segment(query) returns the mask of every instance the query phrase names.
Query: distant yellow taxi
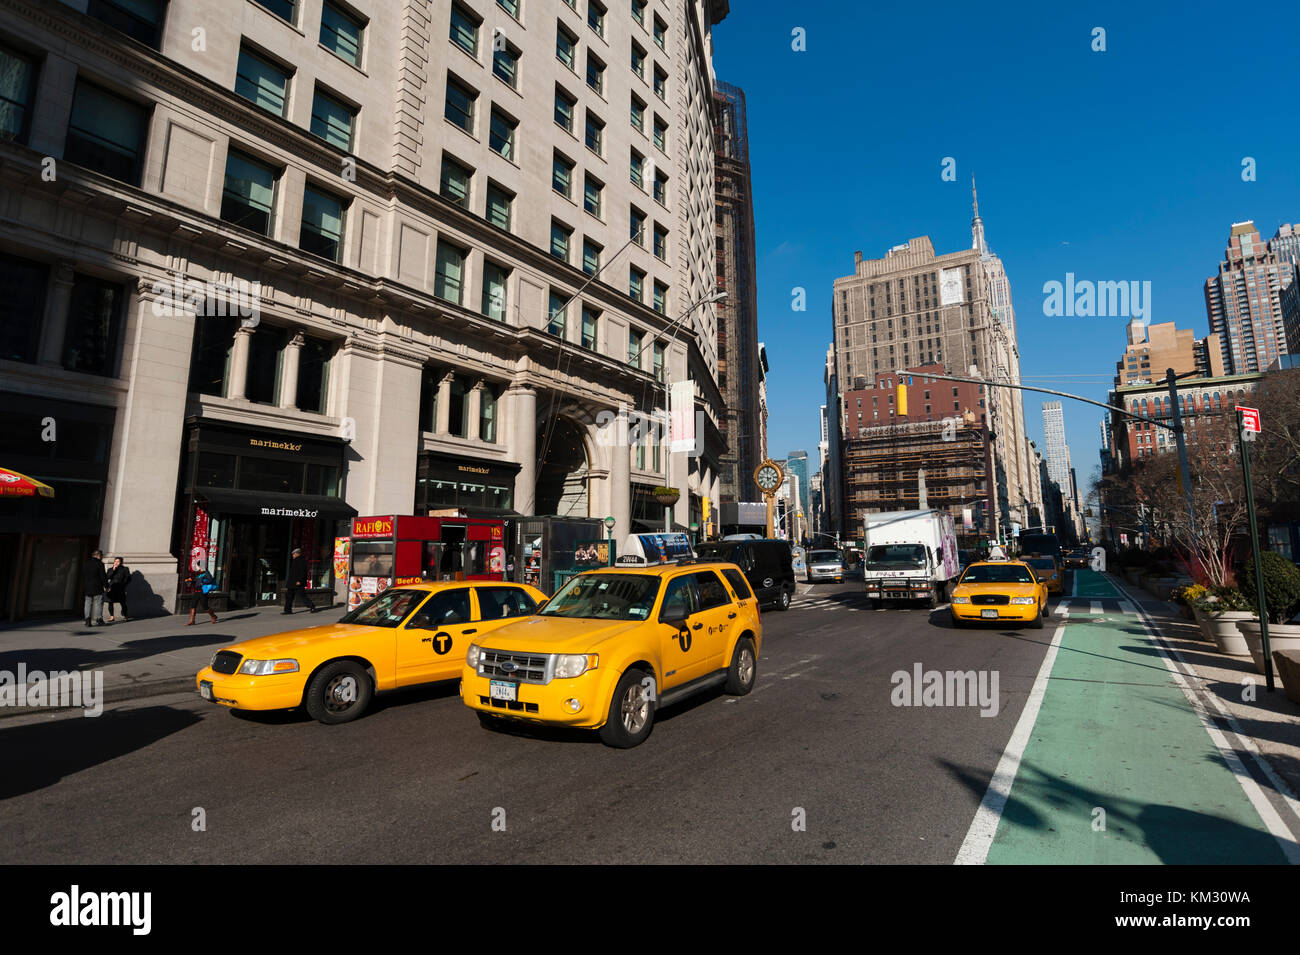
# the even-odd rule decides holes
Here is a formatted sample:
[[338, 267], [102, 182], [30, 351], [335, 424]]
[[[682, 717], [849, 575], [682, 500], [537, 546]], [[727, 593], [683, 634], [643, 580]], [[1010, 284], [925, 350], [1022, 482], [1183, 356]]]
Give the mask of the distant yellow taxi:
[[1049, 555], [1043, 556], [1034, 555], [1022, 558], [1022, 562], [1029, 566], [1035, 578], [1045, 584], [1049, 594], [1061, 594], [1063, 590], [1063, 571], [1053, 556]]
[[1038, 580], [1029, 566], [1020, 560], [974, 562], [964, 572], [953, 590], [950, 607], [954, 627], [962, 627], [977, 621], [1009, 621], [1024, 622], [1035, 628], [1042, 628], [1048, 609], [1048, 592], [1045, 584]]
[[758, 602], [739, 566], [725, 562], [683, 561], [675, 564], [615, 567], [584, 572], [568, 581], [535, 615], [475, 639], [468, 648], [461, 683], [461, 698], [489, 729], [506, 719], [598, 730], [604, 743], [626, 749], [644, 741], [651, 732], [656, 710], [690, 694], [721, 684], [731, 695], [747, 695], [755, 684], [762, 632]]
[[348, 613], [336, 623], [263, 636], [220, 649], [196, 676], [197, 689], [204, 699], [237, 710], [271, 710], [304, 707], [312, 717], [327, 725], [348, 722], [364, 713], [376, 692], [459, 678], [468, 643], [534, 612], [546, 596], [532, 586], [498, 582], [437, 582], [389, 589]]

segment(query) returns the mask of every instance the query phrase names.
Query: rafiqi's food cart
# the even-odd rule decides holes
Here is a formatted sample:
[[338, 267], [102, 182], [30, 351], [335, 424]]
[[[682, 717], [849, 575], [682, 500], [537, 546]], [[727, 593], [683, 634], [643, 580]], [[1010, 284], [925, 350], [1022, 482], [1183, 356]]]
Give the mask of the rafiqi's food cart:
[[500, 520], [450, 517], [379, 516], [353, 518], [350, 538], [336, 539], [336, 564], [347, 566], [348, 608], [352, 609], [391, 586], [442, 580], [503, 580], [505, 571], [504, 522]]

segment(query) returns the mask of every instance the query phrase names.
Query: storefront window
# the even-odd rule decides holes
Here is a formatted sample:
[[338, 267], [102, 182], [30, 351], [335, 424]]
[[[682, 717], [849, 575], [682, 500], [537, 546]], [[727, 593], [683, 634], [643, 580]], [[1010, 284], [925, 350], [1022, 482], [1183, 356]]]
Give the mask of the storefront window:
[[81, 537], [37, 537], [32, 554], [31, 575], [28, 589], [27, 612], [60, 611], [75, 606], [80, 610], [80, 570]]
[[338, 496], [338, 469], [334, 467], [309, 463], [306, 468], [306, 483], [305, 493], [311, 495]]
[[261, 324], [250, 337], [246, 388], [245, 395], [253, 403], [274, 404], [278, 403], [282, 352], [287, 341], [286, 331]]
[[285, 493], [302, 493], [305, 466], [299, 462], [244, 456], [240, 463], [238, 482], [239, 489], [244, 490]]
[[393, 573], [393, 544], [389, 542], [374, 542], [354, 541], [352, 545], [352, 576], [391, 577]]
[[235, 455], [210, 452], [203, 452], [198, 455], [197, 468], [193, 484], [198, 487], [235, 488], [235, 481], [237, 459]]

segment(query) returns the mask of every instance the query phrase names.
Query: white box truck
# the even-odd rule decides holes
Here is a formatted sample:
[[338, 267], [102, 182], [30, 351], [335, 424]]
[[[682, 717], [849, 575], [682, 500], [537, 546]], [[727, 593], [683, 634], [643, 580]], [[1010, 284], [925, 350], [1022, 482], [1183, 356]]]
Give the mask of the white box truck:
[[931, 509], [867, 514], [864, 523], [865, 550], [863, 560], [865, 590], [872, 607], [878, 607], [883, 600], [925, 601], [931, 608], [947, 600], [950, 587], [959, 573], [958, 551], [952, 515], [946, 511]]

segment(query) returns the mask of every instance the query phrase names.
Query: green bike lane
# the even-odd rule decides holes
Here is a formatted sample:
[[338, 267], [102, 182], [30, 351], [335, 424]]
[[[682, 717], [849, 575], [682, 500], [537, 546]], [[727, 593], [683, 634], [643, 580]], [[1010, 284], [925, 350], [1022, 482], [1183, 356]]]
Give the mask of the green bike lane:
[[1191, 705], [1138, 614], [1110, 610], [1116, 600], [1127, 599], [1102, 575], [1092, 571], [1077, 571], [1072, 611], [1086, 610], [1091, 601], [1109, 601], [1103, 615], [1071, 613], [1057, 648], [1031, 730], [1007, 748], [1021, 752], [1018, 764], [1004, 774], [1001, 793], [997, 773], [957, 862], [998, 864], [1277, 864], [1289, 861], [1232, 769], [1235, 757], [1226, 758]]

